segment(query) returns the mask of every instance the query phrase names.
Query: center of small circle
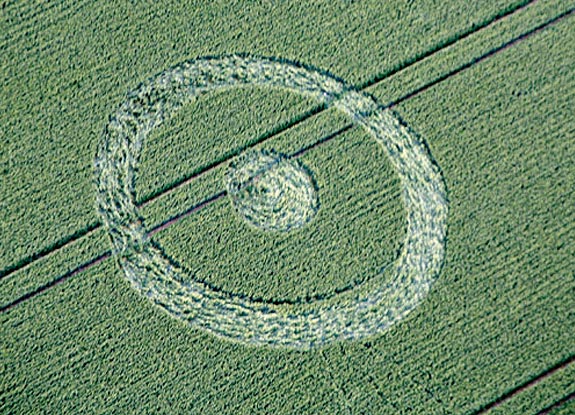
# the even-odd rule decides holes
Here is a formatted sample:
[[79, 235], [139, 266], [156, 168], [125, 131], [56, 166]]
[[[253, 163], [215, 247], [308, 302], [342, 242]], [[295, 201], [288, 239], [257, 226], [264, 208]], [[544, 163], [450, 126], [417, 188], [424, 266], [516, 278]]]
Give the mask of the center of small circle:
[[319, 200], [317, 186], [309, 169], [300, 161], [275, 151], [259, 150], [248, 150], [237, 157], [230, 163], [226, 178], [226, 188], [236, 213], [250, 225], [259, 229], [267, 231], [287, 232], [301, 227], [310, 222], [316, 214], [319, 208]]

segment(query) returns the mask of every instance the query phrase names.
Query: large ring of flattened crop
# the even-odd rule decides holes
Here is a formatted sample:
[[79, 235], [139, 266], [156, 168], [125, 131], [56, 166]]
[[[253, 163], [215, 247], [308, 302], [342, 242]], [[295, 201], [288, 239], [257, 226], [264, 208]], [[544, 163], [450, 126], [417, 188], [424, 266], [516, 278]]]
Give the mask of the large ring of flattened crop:
[[[97, 204], [105, 226], [109, 232], [116, 257], [129, 281], [144, 295], [174, 316], [221, 337], [249, 344], [299, 348], [311, 348], [339, 340], [360, 339], [380, 332], [401, 319], [421, 302], [438, 276], [444, 257], [447, 214], [447, 202], [445, 186], [438, 168], [431, 159], [426, 147], [388, 110], [382, 109], [372, 97], [346, 86], [342, 81], [322, 72], [277, 60], [233, 55], [219, 58], [201, 58], [182, 63], [146, 81], [133, 91], [110, 118], [101, 140], [96, 157]], [[330, 303], [319, 300], [311, 306], [269, 304], [219, 292], [194, 279], [175, 264], [148, 238], [135, 202], [135, 173], [145, 136], [195, 97], [212, 90], [252, 85], [285, 89], [311, 97], [328, 106], [333, 106], [347, 114], [381, 144], [400, 178], [403, 189], [402, 196], [407, 215], [407, 230], [401, 253], [394, 264], [393, 277], [375, 288], [341, 302]]]

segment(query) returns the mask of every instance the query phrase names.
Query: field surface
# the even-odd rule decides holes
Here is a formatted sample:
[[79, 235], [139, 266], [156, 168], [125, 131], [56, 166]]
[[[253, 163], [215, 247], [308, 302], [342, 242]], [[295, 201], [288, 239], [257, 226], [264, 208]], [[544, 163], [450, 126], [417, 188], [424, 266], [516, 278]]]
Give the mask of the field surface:
[[[457, 414], [572, 414], [575, 408], [575, 234], [575, 2], [554, 0], [404, 1], [141, 1], [5, 1], [0, 7], [0, 414]], [[336, 313], [365, 295], [393, 285], [393, 274], [404, 253], [411, 255], [410, 234], [430, 236], [415, 226], [406, 185], [419, 179], [394, 163], [408, 151], [391, 152], [360, 125], [364, 115], [354, 117], [342, 111], [345, 93], [326, 105], [316, 95], [263, 85], [204, 92], [147, 134], [131, 180], [117, 186], [130, 191], [141, 218], [133, 222], [120, 215], [121, 229], [146, 234], [147, 248], [141, 248], [136, 237], [128, 253], [117, 249], [119, 239], [97, 205], [106, 197], [96, 169], [99, 152], [119, 155], [109, 170], [131, 158], [102, 138], [114, 112], [141, 83], [184, 61], [206, 56], [216, 59], [230, 55], [273, 59], [274, 65], [294, 62], [343, 81], [349, 88], [369, 95], [424, 147], [445, 188], [446, 234], [428, 255], [441, 260], [437, 280], [409, 314], [386, 329], [367, 335]], [[307, 318], [302, 329], [286, 330], [283, 338], [297, 344], [314, 321], [336, 312], [335, 322], [326, 325], [323, 340], [338, 323], [347, 337], [361, 337], [304, 348], [260, 345], [239, 311], [235, 341], [220, 337], [191, 322], [174, 295], [199, 285], [224, 298], [268, 306], [279, 313], [300, 310]], [[142, 279], [141, 291], [131, 283], [127, 266], [151, 249], [165, 255], [184, 276], [171, 282]], [[235, 192], [229, 181], [239, 154], [284, 154], [287, 161], [257, 171]], [[266, 226], [277, 226], [297, 216], [308, 199], [311, 217], [287, 232], [255, 227], [237, 203], [247, 203]], [[295, 183], [284, 210], [266, 210], [262, 204], [274, 190], [276, 174]], [[135, 275], [168, 275], [173, 267], [148, 261]], [[126, 208], [121, 200], [112, 200], [113, 210]]]

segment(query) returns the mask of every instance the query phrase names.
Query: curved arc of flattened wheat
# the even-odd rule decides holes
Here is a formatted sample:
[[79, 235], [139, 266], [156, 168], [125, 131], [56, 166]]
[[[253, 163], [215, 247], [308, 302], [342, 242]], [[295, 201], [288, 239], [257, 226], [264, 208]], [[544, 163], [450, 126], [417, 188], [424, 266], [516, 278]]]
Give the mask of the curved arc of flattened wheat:
[[[390, 111], [381, 109], [375, 100], [366, 94], [346, 87], [344, 83], [328, 75], [290, 63], [252, 57], [230, 56], [221, 58], [199, 59], [183, 63], [140, 85], [110, 118], [99, 147], [95, 163], [98, 209], [110, 234], [115, 254], [129, 281], [143, 294], [175, 316], [222, 337], [250, 344], [302, 348], [316, 347], [338, 340], [358, 339], [378, 333], [400, 320], [421, 302], [438, 276], [443, 261], [447, 220], [447, 202], [445, 186], [438, 167], [434, 165], [426, 149]], [[146, 135], [193, 98], [210, 90], [248, 85], [268, 86], [287, 89], [310, 96], [327, 105], [332, 105], [346, 113], [381, 143], [400, 178], [408, 221], [406, 238], [391, 281], [343, 303], [326, 303], [319, 301], [310, 309], [294, 305], [277, 305], [252, 301], [236, 296], [220, 293], [193, 279], [174, 264], [148, 240], [135, 201], [134, 178], [143, 142]]]

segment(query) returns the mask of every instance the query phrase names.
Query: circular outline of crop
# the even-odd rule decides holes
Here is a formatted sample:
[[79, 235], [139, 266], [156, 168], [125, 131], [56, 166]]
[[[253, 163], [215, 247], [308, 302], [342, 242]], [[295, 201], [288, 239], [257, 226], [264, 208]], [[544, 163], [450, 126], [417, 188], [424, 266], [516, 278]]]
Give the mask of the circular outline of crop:
[[[360, 339], [379, 333], [403, 318], [423, 300], [438, 277], [444, 259], [448, 206], [445, 185], [438, 166], [433, 162], [426, 146], [413, 135], [390, 110], [381, 108], [374, 98], [351, 87], [329, 74], [288, 61], [248, 56], [232, 56], [199, 58], [181, 63], [140, 84], [110, 117], [99, 144], [95, 164], [98, 209], [111, 239], [114, 255], [131, 284], [145, 296], [174, 316], [217, 336], [247, 344], [306, 349], [322, 346], [335, 341]], [[380, 143], [400, 178], [403, 202], [407, 213], [407, 231], [400, 255], [394, 265], [393, 278], [366, 292], [354, 292], [354, 297], [335, 303], [318, 301], [309, 306], [297, 304], [274, 304], [254, 301], [243, 297], [219, 292], [198, 281], [169, 259], [146, 234], [142, 218], [135, 204], [135, 175], [144, 139], [152, 129], [156, 128], [194, 98], [217, 89], [245, 87], [252, 85], [286, 89], [315, 99], [327, 106], [333, 106], [345, 113]]]

